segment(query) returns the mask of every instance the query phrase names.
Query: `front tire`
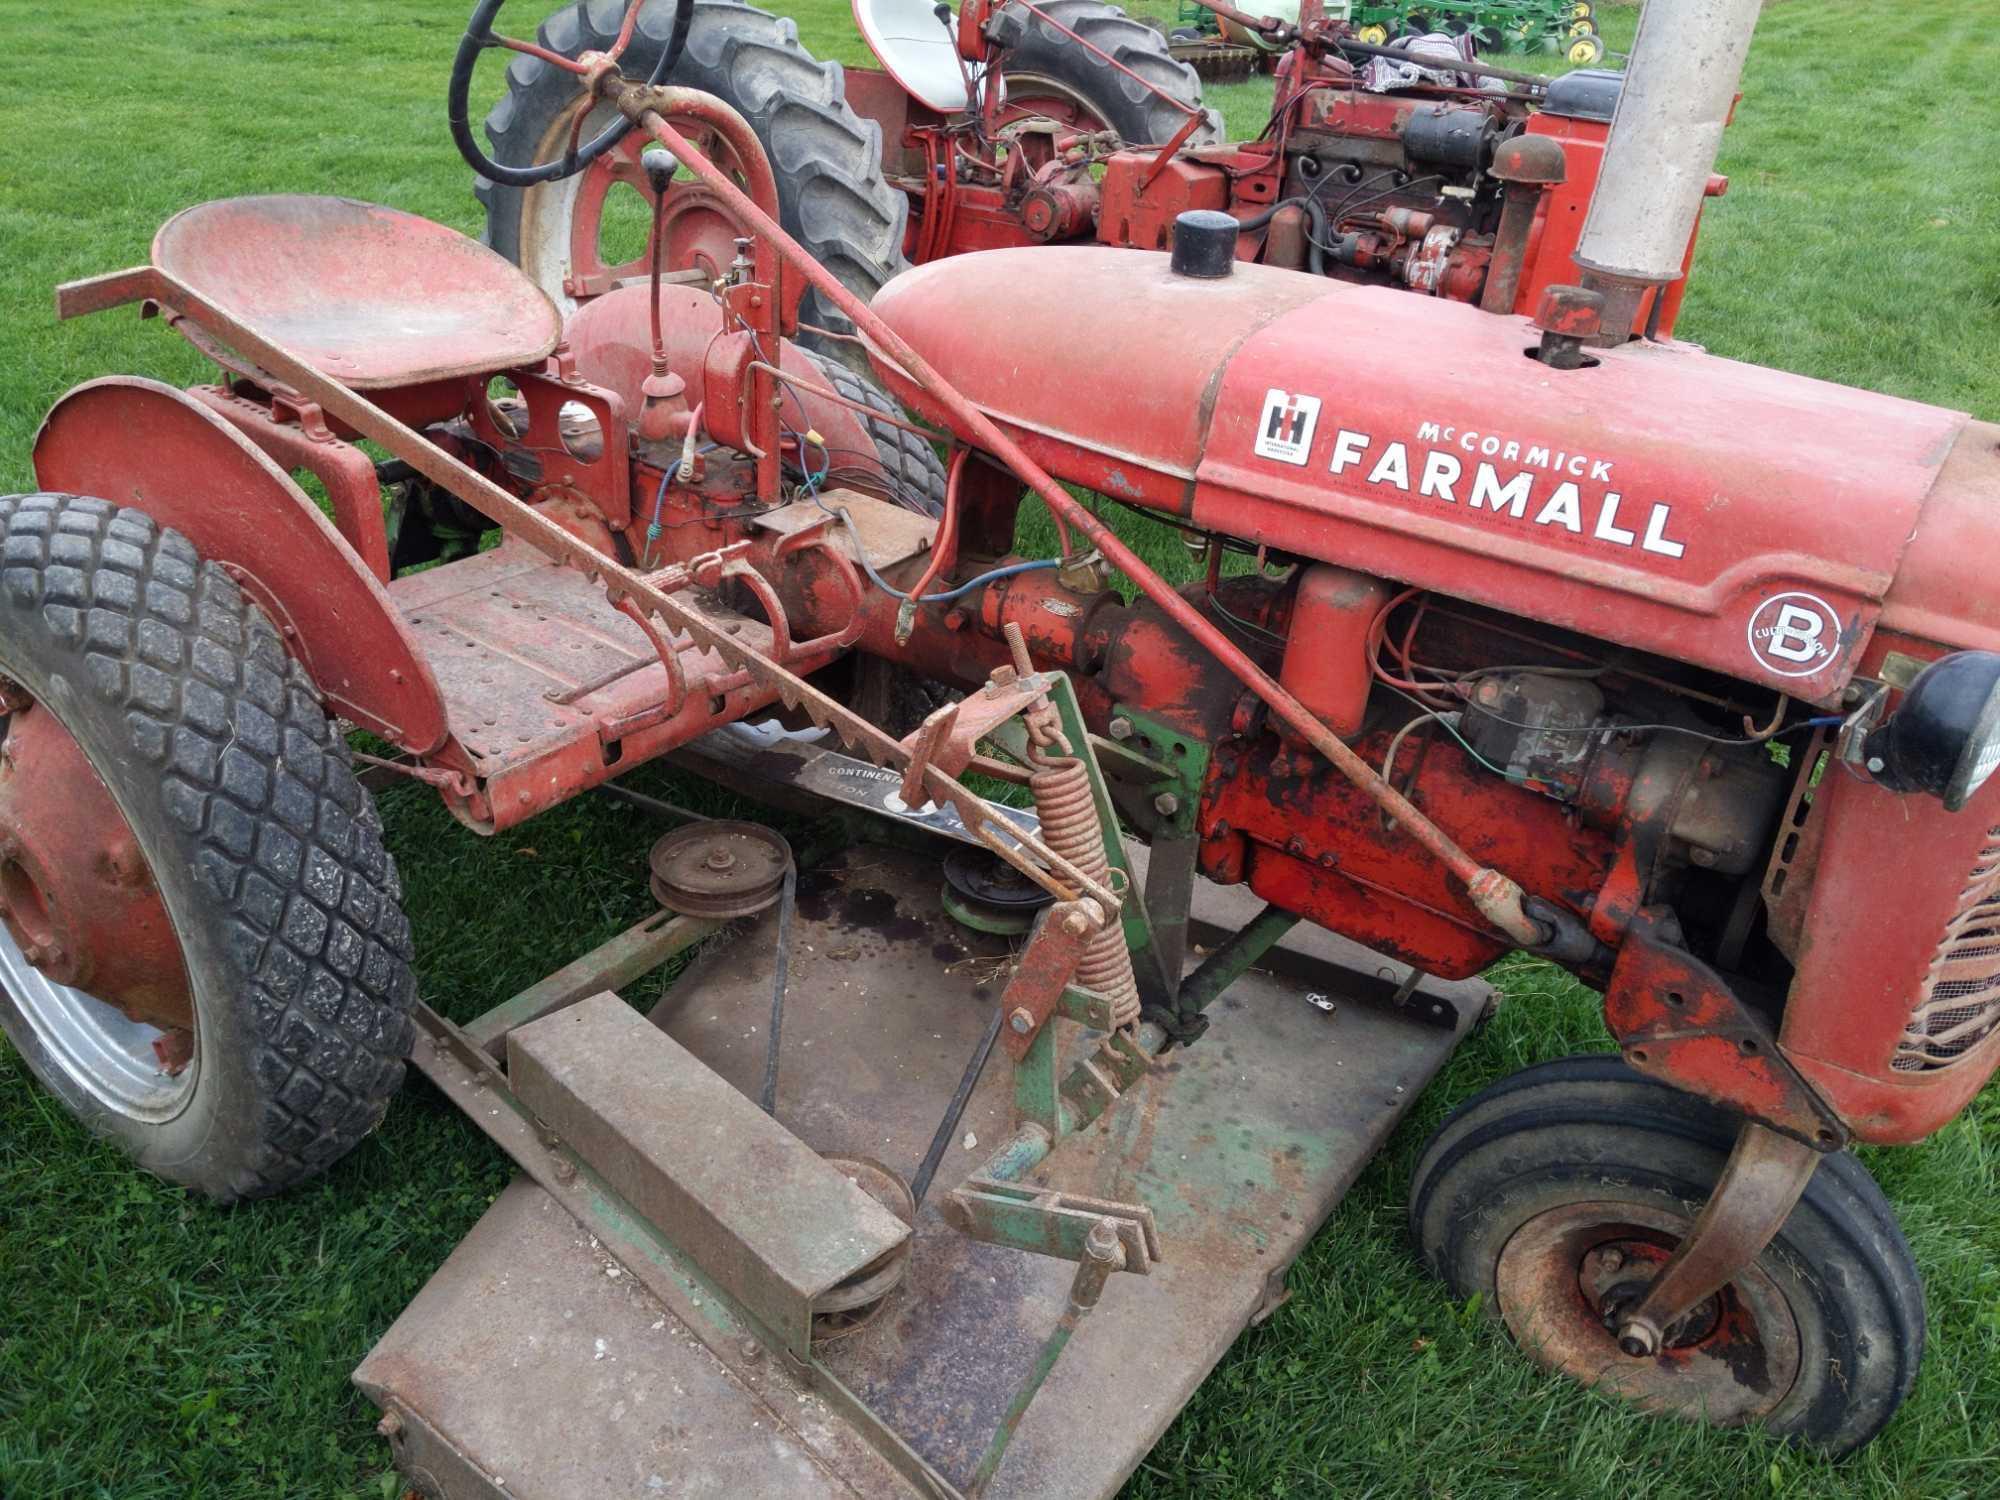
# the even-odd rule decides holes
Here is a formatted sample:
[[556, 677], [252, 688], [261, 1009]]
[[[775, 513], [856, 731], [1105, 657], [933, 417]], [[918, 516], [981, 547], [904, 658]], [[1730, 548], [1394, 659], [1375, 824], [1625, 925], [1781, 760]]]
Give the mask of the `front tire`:
[[[319, 1173], [374, 1129], [401, 1080], [412, 1035], [411, 941], [396, 874], [373, 809], [308, 680], [269, 621], [222, 569], [140, 511], [71, 495], [0, 496], [0, 674], [8, 681], [0, 734], [19, 734], [32, 715], [50, 716], [86, 760], [90, 795], [108, 796], [143, 861], [184, 966], [194, 1020], [175, 1058], [156, 1048], [160, 1079], [147, 1087], [148, 1029], [86, 991], [50, 982], [10, 931], [0, 935], [0, 1022], [32, 1071], [77, 1117], [155, 1174], [224, 1202], [274, 1193]], [[15, 805], [35, 807], [31, 785]]]
[[1738, 1122], [1699, 1100], [1637, 1074], [1615, 1057], [1588, 1055], [1528, 1068], [1462, 1105], [1429, 1142], [1412, 1181], [1409, 1223], [1422, 1260], [1461, 1298], [1479, 1297], [1535, 1362], [1655, 1411], [1730, 1425], [1751, 1422], [1839, 1454], [1864, 1445], [1884, 1427], [1913, 1386], [1925, 1342], [1923, 1293], [1917, 1270], [1890, 1205], [1860, 1162], [1845, 1152], [1825, 1156], [1784, 1228], [1743, 1275], [1689, 1316], [1655, 1358], [1635, 1359], [1620, 1353], [1605, 1319], [1640, 1293], [1693, 1222], [1730, 1153]]

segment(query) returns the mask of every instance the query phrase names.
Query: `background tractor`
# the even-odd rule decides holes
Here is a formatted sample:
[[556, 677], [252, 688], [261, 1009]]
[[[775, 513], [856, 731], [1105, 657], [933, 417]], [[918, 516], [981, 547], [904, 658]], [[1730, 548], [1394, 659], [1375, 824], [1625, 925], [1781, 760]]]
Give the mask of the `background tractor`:
[[[61, 287], [64, 317], [138, 304], [221, 367], [214, 385], [100, 378], [58, 400], [34, 444], [39, 492], [0, 500], [0, 1019], [57, 1098], [164, 1178], [231, 1201], [310, 1178], [372, 1130], [407, 1061], [518, 1162], [523, 1174], [356, 1374], [413, 1485], [452, 1497], [644, 1491], [649, 1474], [741, 1494], [1110, 1493], [1241, 1329], [1283, 1301], [1283, 1271], [1484, 1007], [1473, 976], [1512, 951], [1541, 956], [1600, 991], [1619, 1055], [1540, 1063], [1463, 1104], [1417, 1164], [1410, 1223], [1424, 1261], [1543, 1365], [1646, 1406], [1852, 1451], [1892, 1419], [1922, 1356], [1922, 1287], [1888, 1201], [1847, 1145], [1915, 1142], [1951, 1121], [2000, 1064], [2000, 611], [1988, 580], [2000, 430], [1958, 412], [1719, 359], [1661, 334], [1735, 92], [1755, 5], [1728, 0], [1649, 11], [1573, 253], [1534, 315], [1244, 260], [1239, 219], [1185, 208], [1162, 252], [1092, 244], [1005, 248], [918, 265], [865, 303], [782, 228], [778, 173], [746, 119], [715, 96], [622, 72], [643, 8], [574, 59], [498, 36], [481, 0], [454, 63], [452, 128], [473, 166], [465, 76], [495, 46], [570, 72], [614, 117], [524, 172], [573, 177], [632, 137], [656, 221], [688, 171], [742, 227], [725, 264], [648, 272], [565, 313], [506, 259], [413, 215], [345, 199], [277, 195], [200, 204], [161, 227], [147, 264]], [[357, 771], [426, 785], [472, 831], [497, 834], [664, 755], [845, 823], [801, 858], [770, 831], [635, 799], [680, 826], [654, 848], [650, 887], [666, 911], [462, 1025], [419, 1002], [398, 874]], [[422, 513], [484, 517], [498, 545], [397, 563], [382, 486]], [[794, 348], [808, 288], [845, 316], [893, 402]], [[1149, 511], [1199, 540], [1206, 574], [1172, 587], [1097, 512]], [[741, 922], [646, 1016], [612, 992], [728, 922]], [[902, 733], [854, 663], [957, 690]], [[1054, 521], [1053, 557], [1015, 551], [1030, 496]], [[904, 466], [930, 431], [948, 440], [938, 494]]]
[[[1226, 211], [1239, 219], [1238, 258], [1532, 314], [1546, 286], [1575, 278], [1572, 256], [1618, 94], [1619, 74], [1581, 71], [1554, 80], [1482, 63], [1437, 39], [1410, 52], [1365, 41], [1372, 33], [1312, 3], [1284, 22], [1220, 4], [1224, 20], [1277, 52], [1275, 108], [1256, 139], [1227, 144], [1191, 70], [1172, 59], [1159, 33], [1098, 0], [979, 0], [940, 15], [920, 0], [855, 0], [855, 21], [882, 69], [843, 69], [811, 59], [788, 22], [734, 2], [697, 4], [679, 45], [672, 6], [647, 6], [631, 42], [634, 67], [718, 93], [750, 119], [777, 172], [783, 223], [857, 294], [868, 298], [898, 269], [970, 250], [1090, 242], [1164, 250], [1179, 212]], [[548, 56], [516, 56], [484, 129], [491, 155], [476, 189], [488, 210], [486, 239], [566, 307], [638, 278], [648, 263], [649, 227], [633, 141], [580, 159], [578, 172], [554, 178], [534, 168], [609, 118], [556, 61], [610, 45], [621, 16], [617, 4], [579, 0], [544, 21], [536, 43]], [[742, 228], [705, 184], [681, 173], [660, 219], [668, 269], [719, 269]], [[806, 297], [806, 341], [837, 353], [846, 322], [816, 291]], [[1680, 292], [1666, 291], [1652, 332], [1670, 334]]]

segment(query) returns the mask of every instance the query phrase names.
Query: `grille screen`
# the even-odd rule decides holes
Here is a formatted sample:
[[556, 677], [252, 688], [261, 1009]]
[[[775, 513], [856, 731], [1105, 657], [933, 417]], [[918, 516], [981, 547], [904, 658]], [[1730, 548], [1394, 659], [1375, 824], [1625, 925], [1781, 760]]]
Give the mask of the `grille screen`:
[[2000, 826], [1992, 830], [1939, 943], [1920, 994], [1891, 1064], [1897, 1071], [1924, 1071], [1948, 1066], [2000, 1026]]

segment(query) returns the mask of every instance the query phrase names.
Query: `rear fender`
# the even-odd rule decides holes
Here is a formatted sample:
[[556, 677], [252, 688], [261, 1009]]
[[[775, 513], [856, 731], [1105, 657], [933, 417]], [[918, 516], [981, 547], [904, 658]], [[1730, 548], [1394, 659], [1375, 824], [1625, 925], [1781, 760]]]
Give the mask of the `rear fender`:
[[85, 494], [132, 506], [185, 535], [203, 557], [222, 566], [272, 619], [334, 713], [416, 755], [431, 753], [444, 743], [448, 728], [443, 698], [409, 628], [376, 578], [304, 492], [273, 461], [215, 412], [181, 390], [137, 377], [109, 377], [78, 386], [54, 405], [37, 436], [33, 458], [38, 483], [44, 490]]

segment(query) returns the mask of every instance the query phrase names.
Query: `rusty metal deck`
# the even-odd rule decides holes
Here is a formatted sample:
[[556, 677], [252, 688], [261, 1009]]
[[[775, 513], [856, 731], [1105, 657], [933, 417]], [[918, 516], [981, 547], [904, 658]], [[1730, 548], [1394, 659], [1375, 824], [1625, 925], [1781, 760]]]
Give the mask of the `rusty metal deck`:
[[[1116, 1276], [1028, 1414], [989, 1494], [1077, 1500], [1114, 1493], [1239, 1332], [1273, 1301], [1287, 1268], [1455, 1045], [1457, 1035], [1333, 997], [1331, 1015], [1305, 1000], [1328, 985], [1303, 975], [1293, 954], [1288, 978], [1253, 972], [1220, 1000], [1208, 1038], [1167, 1060], [1096, 1128], [1064, 1143], [1035, 1179], [1070, 1191], [1150, 1203], [1166, 1256], [1150, 1277]], [[707, 1495], [734, 1497], [914, 1493], [828, 1464], [794, 1434], [809, 1401], [787, 1383], [753, 1395], [666, 1310], [629, 1287], [539, 1188], [520, 1183], [500, 1200], [356, 1374], [371, 1395], [391, 1394], [488, 1481], [439, 1482], [448, 1496]], [[940, 911], [936, 861], [908, 852], [862, 845], [801, 877], [777, 1117], [811, 1146], [913, 1171], [998, 992], [1000, 940], [967, 934]], [[918, 1225], [908, 1281], [871, 1325], [819, 1348], [820, 1360], [955, 1485], [966, 1480], [1062, 1305], [1074, 1269], [1069, 1263], [968, 1241], [937, 1218], [938, 1201], [1003, 1139], [1009, 1122], [1008, 1070], [998, 1056], [973, 1098]], [[704, 954], [653, 1015], [676, 1041], [749, 1096], [761, 1081], [775, 919], [768, 912]], [[1471, 985], [1430, 987], [1476, 1016], [1488, 992]]]
[[[604, 588], [514, 539], [493, 549], [394, 579], [387, 585], [443, 695], [452, 732], [480, 780], [493, 780], [573, 751], [585, 761], [601, 760], [591, 742], [609, 727], [656, 706], [667, 692], [667, 674], [642, 629], [608, 602]], [[837, 534], [832, 545], [852, 558], [864, 544], [870, 566], [891, 571], [927, 548], [933, 522], [856, 491], [833, 490], [826, 496], [854, 519], [853, 531]], [[763, 652], [772, 647], [769, 625], [704, 596], [700, 607], [720, 628]], [[780, 506], [756, 519], [757, 528], [783, 537], [826, 519], [818, 505]], [[690, 682], [727, 674], [726, 662], [678, 637]], [[536, 789], [537, 807], [550, 799]]]

